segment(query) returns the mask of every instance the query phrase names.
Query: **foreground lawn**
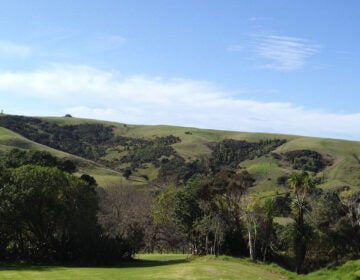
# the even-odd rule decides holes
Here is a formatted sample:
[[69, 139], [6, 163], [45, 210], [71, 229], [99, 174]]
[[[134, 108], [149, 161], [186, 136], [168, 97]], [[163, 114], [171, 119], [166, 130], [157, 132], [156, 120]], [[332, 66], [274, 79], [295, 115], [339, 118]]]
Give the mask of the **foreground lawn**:
[[305, 279], [324, 280], [336, 279], [353, 280], [360, 279], [360, 260], [356, 261], [351, 261], [340, 267], [300, 276], [282, 269], [274, 265], [254, 264], [246, 260], [228, 257], [205, 257], [188, 259], [187, 255], [163, 254], [154, 254], [152, 255], [139, 255], [136, 261], [124, 264], [118, 267], [89, 268], [81, 267], [58, 267], [36, 266], [0, 266], [0, 279], [12, 279], [43, 280], [47, 279], [62, 280], [120, 280], [164, 279], [200, 279], [204, 280], [211, 279], [221, 279], [225, 280], [238, 279], [243, 279], [250, 280], [257, 279], [261, 280], [280, 279], [297, 279], [301, 280]]
[[288, 279], [278, 273], [270, 271], [264, 268], [244, 262], [238, 262], [222, 260], [218, 260], [211, 258], [200, 258], [189, 261], [186, 255], [163, 255], [140, 255], [141, 259], [131, 263], [125, 264], [120, 267], [112, 268], [83, 268], [61, 267], [49, 267], [41, 266], [37, 267], [21, 266], [16, 266], [0, 267], [0, 279], [15, 279], [44, 280], [42, 279], [63, 280], [118, 280], [129, 280], [134, 279], [138, 280], [145, 279], [205, 279], [261, 279], [265, 280], [269, 279]]

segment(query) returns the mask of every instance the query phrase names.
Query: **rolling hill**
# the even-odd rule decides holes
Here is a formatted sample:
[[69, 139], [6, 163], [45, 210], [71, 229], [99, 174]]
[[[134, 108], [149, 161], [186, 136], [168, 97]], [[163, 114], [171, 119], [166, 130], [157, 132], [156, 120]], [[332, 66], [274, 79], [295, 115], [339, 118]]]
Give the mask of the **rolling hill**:
[[119, 180], [131, 184], [169, 184], [184, 180], [194, 172], [203, 172], [204, 168], [221, 168], [230, 166], [238, 170], [246, 168], [255, 179], [253, 191], [270, 191], [283, 189], [288, 175], [295, 171], [305, 170], [313, 174], [318, 180], [318, 184], [324, 188], [334, 188], [342, 186], [360, 187], [360, 142], [289, 135], [224, 131], [159, 125], [155, 126], [135, 125], [69, 117], [27, 117], [7, 115], [0, 115], [0, 150], [5, 151], [14, 148], [44, 150], [60, 157], [72, 159], [78, 164], [80, 173], [87, 173], [95, 177], [100, 184], [105, 186]]

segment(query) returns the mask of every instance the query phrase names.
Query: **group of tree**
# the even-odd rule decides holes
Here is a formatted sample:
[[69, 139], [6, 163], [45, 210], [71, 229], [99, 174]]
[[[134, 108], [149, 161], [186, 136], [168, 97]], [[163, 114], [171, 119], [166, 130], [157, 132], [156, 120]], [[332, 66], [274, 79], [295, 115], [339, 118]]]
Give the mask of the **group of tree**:
[[127, 235], [111, 235], [98, 223], [99, 203], [99, 197], [96, 182], [91, 176], [85, 174], [79, 177], [72, 174], [75, 165], [69, 161], [59, 159], [45, 152], [13, 150], [6, 153], [1, 154], [0, 179], [0, 262], [9, 262], [54, 263], [73, 264], [106, 264], [115, 263], [127, 258], [131, 258], [138, 248], [136, 242], [137, 232], [128, 230]]
[[316, 187], [314, 178], [306, 172], [295, 173], [290, 176], [288, 182], [288, 192], [263, 195], [251, 193], [253, 179], [247, 171], [236, 172], [232, 170], [222, 170], [211, 176], [195, 176], [183, 187], [169, 188], [155, 198], [152, 212], [154, 223], [160, 227], [164, 227], [163, 233], [168, 232], [167, 240], [170, 240], [174, 232], [180, 232], [186, 242], [176, 244], [186, 244], [193, 254], [226, 254], [248, 256], [253, 260], [272, 261], [276, 262], [300, 273], [316, 269], [332, 263], [337, 263], [355, 257], [360, 257], [360, 192], [349, 188], [342, 188], [330, 191], [325, 191]]
[[289, 189], [283, 193], [257, 194], [252, 192], [253, 178], [247, 170], [235, 170], [230, 167], [195, 173], [182, 183], [159, 191], [120, 184], [100, 188], [90, 175], [75, 176], [76, 166], [69, 160], [57, 158], [46, 152], [15, 150], [0, 154], [0, 261], [6, 262], [22, 261], [44, 263], [111, 264], [131, 257], [140, 250], [151, 252], [180, 251], [195, 254], [226, 254], [240, 256], [249, 256], [252, 260], [273, 261], [293, 269], [300, 273], [318, 268], [328, 264], [360, 256], [360, 192], [350, 188], [325, 191], [316, 187], [315, 181], [309, 173], [299, 171], [288, 177], [284, 183]]

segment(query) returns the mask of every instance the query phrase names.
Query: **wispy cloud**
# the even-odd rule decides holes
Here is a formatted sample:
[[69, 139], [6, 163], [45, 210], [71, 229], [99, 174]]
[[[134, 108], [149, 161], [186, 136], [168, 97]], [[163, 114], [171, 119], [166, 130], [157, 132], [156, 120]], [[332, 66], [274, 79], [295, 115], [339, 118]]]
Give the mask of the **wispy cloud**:
[[[4, 111], [10, 113], [6, 106], [11, 100], [25, 100], [36, 99], [48, 104], [56, 104], [59, 114], [70, 113], [75, 116], [82, 117], [104, 119], [127, 123], [142, 124], [164, 124], [244, 131], [271, 132], [354, 139], [360, 139], [360, 114], [337, 114], [305, 109], [289, 103], [279, 102], [260, 102], [252, 100], [237, 98], [213, 84], [209, 82], [185, 79], [164, 79], [160, 77], [138, 76], [121, 77], [119, 73], [101, 70], [85, 66], [71, 65], [54, 65], [46, 69], [30, 72], [14, 72], [0, 73], [0, 94]], [[34, 111], [34, 105], [29, 103], [28, 108], [22, 102], [23, 109], [22, 114], [42, 115], [49, 112]]]
[[0, 40], [0, 56], [3, 57], [17, 57], [24, 58], [30, 55], [31, 49], [30, 47], [24, 44], [21, 44], [6, 40]]
[[306, 39], [293, 37], [270, 35], [264, 36], [259, 36], [255, 49], [256, 54], [261, 57], [265, 59], [268, 63], [264, 64], [263, 67], [276, 70], [283, 71], [289, 71], [301, 69], [306, 64], [307, 59], [319, 51], [319, 45], [313, 44]]

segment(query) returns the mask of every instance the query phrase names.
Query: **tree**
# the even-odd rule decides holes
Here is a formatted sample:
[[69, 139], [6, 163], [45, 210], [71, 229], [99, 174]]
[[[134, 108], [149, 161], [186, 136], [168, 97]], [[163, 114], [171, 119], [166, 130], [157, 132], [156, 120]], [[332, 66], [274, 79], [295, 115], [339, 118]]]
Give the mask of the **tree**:
[[103, 229], [104, 233], [113, 238], [118, 237], [122, 238], [130, 243], [133, 253], [135, 253], [139, 250], [144, 247], [144, 238], [151, 229], [151, 217], [150, 213], [151, 209], [151, 197], [146, 191], [140, 190], [133, 186], [124, 185], [120, 183], [115, 183], [108, 186], [104, 189], [98, 189], [100, 196], [100, 210], [98, 215], [100, 223]]
[[74, 173], [76, 170], [76, 166], [74, 162], [68, 159], [60, 159], [45, 151], [27, 150], [21, 150], [16, 148], [11, 150], [3, 155], [4, 159], [3, 159], [5, 167], [12, 168], [16, 168], [25, 165], [36, 165], [46, 167], [56, 167], [63, 171], [70, 173]]
[[214, 182], [212, 176], [198, 175], [192, 178], [185, 187], [178, 192], [175, 197], [174, 212], [174, 219], [176, 224], [186, 233], [194, 254], [218, 254], [223, 238], [223, 231], [225, 228], [221, 222], [219, 207], [216, 203], [216, 197], [219, 193], [219, 189], [214, 186]]
[[187, 236], [188, 241], [190, 242], [191, 248], [192, 253], [196, 254], [200, 253], [198, 232], [196, 230], [195, 223], [202, 215], [201, 209], [198, 204], [197, 198], [193, 194], [190, 186], [187, 186], [177, 193], [175, 197], [174, 210], [174, 220], [176, 225], [180, 227]]
[[57, 168], [26, 165], [18, 168], [9, 170], [3, 177], [3, 184], [0, 189], [0, 219], [1, 227], [7, 229], [9, 240], [7, 247], [8, 251], [14, 252], [16, 256], [26, 259], [45, 261], [60, 261], [79, 260], [84, 258], [88, 252], [89, 247], [88, 243], [98, 232], [99, 228], [97, 224], [97, 200], [96, 193], [82, 180], [62, 171]]
[[350, 222], [353, 227], [358, 226], [360, 226], [360, 191], [352, 189], [349, 189], [342, 191], [339, 196], [341, 202], [347, 214], [347, 216]]
[[243, 227], [242, 213], [240, 202], [247, 189], [253, 184], [254, 180], [248, 172], [244, 171], [238, 173], [230, 169], [224, 169], [214, 175], [210, 175], [198, 174], [187, 181], [187, 185], [182, 188], [170, 188], [158, 196], [154, 201], [153, 214], [154, 221], [158, 225], [175, 225], [175, 228], [180, 229], [187, 237], [192, 253], [197, 254], [212, 254], [216, 255], [222, 252], [231, 253], [242, 255], [247, 250], [242, 231]]
[[327, 190], [315, 195], [316, 199], [311, 199], [311, 213], [309, 221], [314, 230], [314, 234], [316, 234], [316, 238], [309, 247], [308, 253], [311, 257], [311, 264], [313, 269], [323, 266], [328, 263], [338, 262], [342, 261], [344, 257], [348, 258], [353, 256], [357, 256], [360, 243], [359, 227], [353, 227], [349, 221], [349, 217], [345, 211], [344, 206], [340, 200], [341, 190]]
[[127, 179], [129, 179], [132, 174], [131, 168], [125, 168], [122, 173], [123, 176]]
[[310, 210], [309, 205], [307, 199], [309, 195], [314, 191], [315, 185], [313, 181], [307, 173], [295, 173], [290, 176], [290, 186], [294, 195], [291, 204], [292, 212], [295, 222], [293, 225], [293, 245], [295, 257], [295, 269], [297, 273], [300, 273], [306, 254], [307, 248], [307, 244], [310, 238], [311, 234], [311, 227], [305, 222], [304, 217], [306, 212]]
[[261, 244], [262, 242], [261, 250], [264, 263], [265, 262], [269, 253], [270, 249], [271, 241], [273, 233], [273, 220], [277, 212], [276, 202], [275, 199], [271, 198], [267, 198], [264, 203], [265, 204], [261, 207], [262, 225], [262, 230], [261, 235], [262, 233]]
[[153, 252], [155, 248], [160, 252], [167, 251], [173, 251], [180, 250], [184, 251], [184, 247], [186, 240], [184, 234], [176, 224], [174, 218], [174, 209], [175, 205], [176, 195], [180, 188], [173, 187], [171, 186], [166, 189], [157, 196], [154, 200], [151, 213], [154, 224], [154, 229], [152, 238], [150, 239], [148, 251]]
[[256, 245], [258, 232], [259, 222], [260, 224], [258, 212], [259, 202], [254, 196], [250, 196], [249, 194], [245, 194], [241, 199], [241, 218], [245, 225], [247, 230], [249, 254], [252, 261], [256, 261]]
[[243, 233], [243, 228], [244, 226], [242, 218], [241, 200], [249, 188], [253, 185], [254, 181], [250, 173], [245, 170], [239, 172], [229, 169], [224, 169], [214, 175], [214, 186], [218, 193], [217, 199], [217, 203], [222, 214], [222, 218], [227, 227], [227, 230], [225, 238], [225, 242], [227, 253], [240, 256], [246, 255], [248, 250], [246, 238]]
[[226, 231], [226, 226], [224, 222], [221, 214], [216, 204], [212, 201], [200, 201], [199, 206], [202, 211], [202, 217], [196, 220], [194, 225], [197, 233], [199, 234], [200, 252], [207, 255], [209, 254], [218, 255], [220, 254], [220, 248], [224, 240], [225, 235]]

